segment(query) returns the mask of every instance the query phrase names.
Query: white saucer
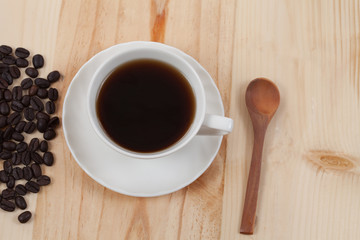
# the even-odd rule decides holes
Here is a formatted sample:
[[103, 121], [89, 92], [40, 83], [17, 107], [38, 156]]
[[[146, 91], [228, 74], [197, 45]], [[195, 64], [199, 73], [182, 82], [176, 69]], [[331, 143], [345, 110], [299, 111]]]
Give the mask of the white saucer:
[[[146, 42], [131, 42], [113, 46], [97, 54], [81, 67], [69, 86], [64, 102], [63, 113], [63, 128], [66, 141], [72, 154], [79, 165], [89, 176], [102, 185], [112, 190], [126, 195], [144, 197], [164, 195], [178, 190], [188, 185], [194, 181], [209, 167], [221, 146], [222, 136], [197, 136], [183, 148], [173, 154], [162, 158], [146, 160], [127, 157], [107, 146], [95, 133], [88, 118], [86, 103], [86, 95], [90, 80], [96, 69], [102, 62], [115, 52], [141, 44], [146, 44]], [[224, 116], [224, 110], [220, 94], [213, 80], [203, 67], [191, 57], [175, 48], [159, 43], [159, 48], [167, 48], [187, 60], [195, 68], [203, 82], [206, 94], [207, 113]]]

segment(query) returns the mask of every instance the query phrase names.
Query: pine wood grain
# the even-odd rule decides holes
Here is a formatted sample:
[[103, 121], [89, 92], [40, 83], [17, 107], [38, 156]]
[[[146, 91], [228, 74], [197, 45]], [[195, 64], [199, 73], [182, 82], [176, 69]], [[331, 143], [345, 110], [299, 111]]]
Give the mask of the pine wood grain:
[[[230, 239], [360, 239], [360, 233], [360, 124], [360, 4], [358, 0], [331, 1], [259, 0], [136, 0], [54, 0], [12, 1], [0, 0], [0, 43], [29, 48], [32, 53], [42, 53], [46, 58], [44, 73], [56, 68], [65, 76], [56, 86], [61, 90], [57, 113], [60, 114], [65, 93], [73, 77], [82, 65], [96, 53], [115, 44], [136, 40], [149, 40], [162, 42], [177, 47], [195, 58], [209, 71], [221, 92], [226, 114], [235, 120], [234, 131], [224, 140], [218, 155], [209, 169], [193, 184], [175, 193], [155, 198], [137, 198], [121, 195], [106, 189], [89, 178], [74, 161], [66, 145], [62, 132], [51, 145], [56, 158], [55, 166], [44, 171], [53, 178], [53, 183], [38, 194], [27, 197], [30, 209], [34, 212], [34, 218], [26, 225], [18, 224], [14, 213], [0, 212], [0, 239]], [[252, 126], [245, 106], [244, 95], [247, 84], [253, 79], [262, 76], [271, 79], [279, 86], [282, 100], [277, 113], [269, 126], [265, 141], [255, 232], [253, 236], [239, 235], [239, 229], [253, 142]]]

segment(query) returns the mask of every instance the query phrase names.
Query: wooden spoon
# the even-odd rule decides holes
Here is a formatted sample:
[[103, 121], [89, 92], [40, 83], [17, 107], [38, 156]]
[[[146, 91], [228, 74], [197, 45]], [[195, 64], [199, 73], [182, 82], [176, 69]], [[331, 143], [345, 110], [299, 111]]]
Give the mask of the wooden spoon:
[[275, 84], [269, 80], [264, 78], [258, 78], [250, 82], [246, 91], [246, 104], [252, 121], [254, 133], [254, 142], [250, 170], [248, 180], [245, 200], [241, 225], [240, 229], [240, 233], [247, 234], [253, 234], [256, 211], [257, 202], [261, 168], [261, 164], [263, 145], [265, 135], [268, 125], [276, 111], [280, 102], [280, 96], [279, 91]]

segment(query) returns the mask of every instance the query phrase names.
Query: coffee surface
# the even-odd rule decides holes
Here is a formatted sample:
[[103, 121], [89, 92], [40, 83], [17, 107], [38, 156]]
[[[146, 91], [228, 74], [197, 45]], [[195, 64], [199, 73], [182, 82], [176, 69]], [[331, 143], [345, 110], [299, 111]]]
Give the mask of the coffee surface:
[[188, 130], [193, 120], [195, 113], [195, 98], [191, 86], [183, 75], [177, 69], [166, 63], [160, 61], [149, 59], [140, 59], [131, 61], [117, 67], [105, 80], [99, 92], [96, 103], [97, 116], [103, 128], [109, 137], [116, 143], [122, 147], [137, 152], [148, 153], [162, 150], [176, 143]]

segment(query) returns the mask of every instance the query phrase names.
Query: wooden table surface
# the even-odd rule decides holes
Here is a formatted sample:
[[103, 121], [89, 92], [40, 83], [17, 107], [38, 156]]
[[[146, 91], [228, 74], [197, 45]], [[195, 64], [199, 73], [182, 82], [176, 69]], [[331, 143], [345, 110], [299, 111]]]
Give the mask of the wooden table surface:
[[[191, 185], [172, 194], [151, 198], [138, 198], [121, 195], [103, 187], [86, 175], [72, 158], [61, 129], [57, 138], [50, 146], [55, 155], [55, 166], [44, 170], [54, 181], [39, 193], [26, 196], [29, 208], [35, 214], [29, 223], [22, 225], [17, 222], [17, 213], [0, 212], [0, 239], [166, 239], [222, 239], [226, 240], [245, 239], [303, 239], [360, 239], [360, 5], [359, 0], [301, 0], [222, 0], [138, 0], [51, 0], [13, 1], [0, 0], [0, 45], [23, 46], [46, 57], [46, 65], [41, 74], [57, 68], [64, 75], [63, 80], [55, 84], [61, 91], [57, 112], [60, 116], [66, 90], [79, 68], [96, 53], [115, 44], [138, 40], [158, 41], [177, 47], [199, 61], [209, 72], [218, 86], [224, 103], [226, 115], [234, 119], [234, 131], [225, 137], [218, 155], [209, 169]], [[247, 84], [253, 79], [260, 76], [272, 79], [281, 91], [281, 104], [269, 127], [265, 142], [255, 234], [251, 236], [239, 235], [239, 229], [253, 141], [251, 122], [245, 106], [244, 95]]]

